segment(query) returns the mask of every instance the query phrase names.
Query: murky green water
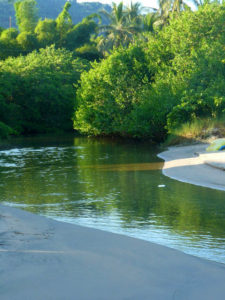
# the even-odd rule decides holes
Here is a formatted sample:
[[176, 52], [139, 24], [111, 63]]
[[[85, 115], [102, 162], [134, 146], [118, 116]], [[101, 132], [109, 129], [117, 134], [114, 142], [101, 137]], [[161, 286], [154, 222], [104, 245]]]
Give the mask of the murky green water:
[[203, 188], [175, 181], [164, 176], [161, 171], [162, 161], [156, 157], [157, 150], [147, 143], [143, 143], [103, 139], [97, 140], [77, 137], [73, 138], [52, 140], [33, 139], [21, 141], [14, 149], [0, 151], [0, 200], [3, 204], [10, 205], [66, 222], [92, 227], [136, 237], [178, 249], [190, 254], [225, 263], [225, 192]]

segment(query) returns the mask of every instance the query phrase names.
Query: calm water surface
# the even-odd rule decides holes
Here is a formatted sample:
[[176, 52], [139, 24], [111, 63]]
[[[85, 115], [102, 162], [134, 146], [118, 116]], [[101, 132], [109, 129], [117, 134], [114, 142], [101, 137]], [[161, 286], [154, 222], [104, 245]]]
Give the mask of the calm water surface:
[[139, 238], [184, 251], [184, 252], [220, 262], [225, 263], [225, 192], [195, 186], [179, 182], [166, 177], [161, 173], [162, 162], [155, 154], [160, 151], [147, 143], [116, 140], [98, 139], [100, 140], [77, 137], [60, 139], [28, 139], [21, 141], [11, 150], [0, 150], [0, 203], [20, 208], [58, 220], [127, 235]]

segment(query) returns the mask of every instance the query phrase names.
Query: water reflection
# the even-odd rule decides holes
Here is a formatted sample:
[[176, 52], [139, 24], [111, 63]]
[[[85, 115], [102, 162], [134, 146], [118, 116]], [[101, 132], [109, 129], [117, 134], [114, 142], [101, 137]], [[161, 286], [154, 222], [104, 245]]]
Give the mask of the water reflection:
[[[147, 144], [114, 140], [96, 140], [77, 137], [64, 145], [63, 141], [54, 143], [50, 146], [45, 142], [44, 148], [42, 142], [34, 144], [26, 141], [22, 148], [0, 151], [0, 199], [3, 203], [68, 222], [117, 232], [141, 238], [179, 249], [183, 251], [225, 263], [225, 209], [224, 192], [207, 189], [171, 180], [161, 174], [162, 161], [155, 156], [158, 150]], [[159, 185], [166, 186], [160, 189]]]
[[157, 170], [162, 169], [164, 163], [162, 162], [158, 162], [156, 163], [152, 162], [150, 163], [138, 163], [132, 164], [134, 163], [126, 164], [112, 164], [102, 165], [98, 165], [82, 166], [85, 168], [94, 168], [98, 170], [107, 171], [136, 171], [153, 170]]

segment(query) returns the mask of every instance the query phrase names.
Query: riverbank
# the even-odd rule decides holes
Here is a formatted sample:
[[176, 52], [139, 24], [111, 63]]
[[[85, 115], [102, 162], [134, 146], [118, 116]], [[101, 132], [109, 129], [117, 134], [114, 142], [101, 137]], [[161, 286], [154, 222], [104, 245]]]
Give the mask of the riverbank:
[[[10, 207], [0, 206], [0, 280], [1, 284], [0, 295], [0, 300], [20, 300], [29, 299], [40, 300], [44, 299], [113, 300], [122, 300], [126, 299], [141, 300], [149, 299], [158, 300], [201, 300], [224, 299], [225, 288], [224, 284], [225, 276], [225, 265], [191, 256], [176, 250], [137, 239], [102, 231], [59, 222]], [[186, 159], [190, 156], [187, 152]]]
[[109, 300], [113, 299], [118, 300], [130, 299], [137, 300], [141, 299], [174, 300], [201, 300], [224, 299], [225, 288], [224, 284], [225, 278], [225, 265], [191, 256], [175, 250], [148, 242], [116, 234], [59, 222], [29, 213], [15, 208], [0, 206], [0, 263], [1, 267], [0, 278], [1, 285], [0, 294], [1, 300], [17, 300], [31, 299], [35, 300], [50, 299]]
[[163, 168], [163, 174], [169, 177], [180, 181], [189, 183], [205, 187], [221, 190], [225, 190], [225, 152], [214, 152], [210, 153], [205, 151], [209, 144], [199, 144], [195, 145], [183, 146], [170, 147], [168, 150], [161, 153], [157, 156], [165, 160]]

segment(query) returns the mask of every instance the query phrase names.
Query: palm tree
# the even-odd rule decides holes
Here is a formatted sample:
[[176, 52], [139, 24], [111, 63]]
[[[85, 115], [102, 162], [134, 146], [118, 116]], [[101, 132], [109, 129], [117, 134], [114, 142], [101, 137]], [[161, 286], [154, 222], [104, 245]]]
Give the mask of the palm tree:
[[142, 8], [140, 3], [138, 2], [135, 3], [131, 2], [129, 6], [126, 6], [125, 11], [125, 16], [127, 20], [127, 22], [138, 25], [142, 24], [141, 23], [141, 14]]
[[[179, 15], [182, 11], [186, 10], [190, 10], [190, 7], [183, 1], [185, 0], [158, 0], [159, 7], [158, 12], [159, 18], [156, 22], [155, 25], [162, 27], [168, 24], [170, 16], [175, 14]], [[199, 1], [197, 0], [192, 0], [195, 1]], [[202, 0], [198, 0], [200, 1]]]
[[98, 48], [103, 51], [108, 51], [114, 47], [117, 47], [121, 45], [126, 46], [134, 40], [134, 35], [138, 33], [140, 30], [139, 12], [140, 4], [133, 4], [129, 7], [124, 7], [123, 2], [120, 2], [117, 6], [114, 2], [112, 5], [112, 12], [110, 13], [104, 10], [99, 13], [103, 15], [109, 20], [109, 25], [103, 25], [99, 27], [99, 30], [102, 35], [99, 39]]
[[154, 28], [157, 23], [159, 20], [159, 16], [158, 12], [150, 12], [147, 14], [142, 16], [142, 31], [147, 32], [154, 32]]
[[162, 27], [168, 24], [168, 20], [170, 15], [171, 10], [171, 6], [172, 0], [158, 0], [158, 2], [159, 8], [157, 12], [158, 15], [158, 19], [155, 23], [156, 26]]
[[207, 1], [201, 0], [192, 0], [192, 1], [197, 8], [200, 6], [202, 6], [206, 3], [209, 3], [209, 1], [205, 0]]

